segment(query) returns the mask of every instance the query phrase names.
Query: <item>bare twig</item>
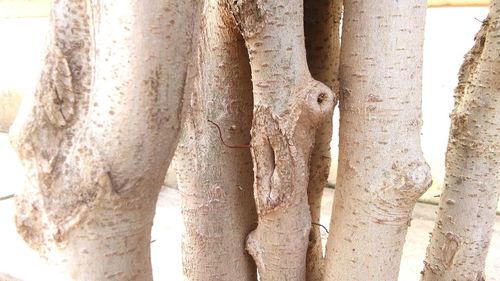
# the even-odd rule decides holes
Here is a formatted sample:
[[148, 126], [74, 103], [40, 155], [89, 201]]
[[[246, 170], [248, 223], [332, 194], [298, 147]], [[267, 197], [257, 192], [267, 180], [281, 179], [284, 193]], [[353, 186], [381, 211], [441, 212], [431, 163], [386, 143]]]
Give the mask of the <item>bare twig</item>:
[[16, 194], [11, 194], [6, 196], [0, 197], [0, 201], [10, 199], [16, 196], [14, 195]]
[[0, 280], [5, 281], [21, 281], [21, 279], [16, 278], [8, 274], [4, 273], [1, 273], [0, 271]]

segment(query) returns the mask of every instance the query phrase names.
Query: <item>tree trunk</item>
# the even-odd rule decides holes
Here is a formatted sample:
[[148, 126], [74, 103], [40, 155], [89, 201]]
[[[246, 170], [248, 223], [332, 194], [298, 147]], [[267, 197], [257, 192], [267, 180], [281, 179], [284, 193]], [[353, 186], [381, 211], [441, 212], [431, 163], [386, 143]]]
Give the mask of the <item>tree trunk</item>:
[[320, 124], [330, 118], [335, 98], [330, 89], [312, 78], [308, 70], [304, 42], [303, 9], [302, 1], [296, 0], [283, 4], [279, 1], [240, 0], [230, 3], [234, 15], [240, 27], [248, 49], [252, 75], [254, 102], [251, 149], [254, 166], [254, 193], [258, 215], [258, 226], [248, 237], [246, 246], [256, 263], [261, 280], [306, 280], [306, 256], [311, 220], [308, 203], [307, 191], [309, 175], [309, 163], [317, 129]]
[[491, 1], [489, 15], [475, 39], [475, 44], [467, 55], [460, 71], [458, 86], [455, 91], [455, 106], [451, 118], [451, 125], [446, 162], [445, 187], [441, 195], [440, 206], [436, 223], [428, 249], [422, 279], [426, 281], [439, 280], [486, 280], [484, 276], [485, 261], [492, 233], [500, 189], [500, 119], [500, 101], [499, 97], [500, 81], [500, 61], [499, 57], [500, 33], [500, 4], [498, 0]]
[[[314, 78], [330, 87], [334, 92], [338, 94], [338, 78], [340, 47], [339, 29], [342, 10], [342, 0], [306, 0], [304, 4], [304, 15], [305, 41], [309, 70]], [[310, 281], [323, 280], [324, 266], [323, 251], [320, 226], [321, 202], [324, 187], [326, 186], [330, 168], [330, 144], [332, 136], [332, 116], [327, 116], [316, 132], [316, 136], [310, 162], [310, 174], [308, 188], [308, 201], [310, 208], [312, 225], [309, 237], [309, 243], [307, 255], [307, 273], [306, 279]]]
[[27, 183], [24, 190], [17, 198], [16, 224], [19, 232], [29, 245], [60, 264], [67, 273], [68, 279], [83, 280], [152, 280], [149, 251], [150, 234], [157, 196], [176, 144], [180, 125], [183, 90], [187, 67], [186, 60], [190, 46], [191, 22], [194, 6], [193, 1], [74, 1], [60, 0], [54, 2], [44, 67], [37, 88], [26, 115], [19, 118], [13, 129], [12, 140], [26, 169]]
[[252, 113], [252, 88], [248, 56], [243, 40], [229, 11], [221, 1], [205, 1], [196, 51], [194, 57], [195, 76], [192, 81], [193, 91], [181, 142], [176, 153], [176, 165], [179, 187], [182, 197], [182, 212], [184, 221], [183, 248], [183, 265], [185, 277], [189, 280], [239, 280], [246, 281], [257, 280], [256, 268], [252, 259], [245, 250], [245, 242], [247, 234], [256, 227], [257, 219], [252, 186], [253, 182], [252, 161], [249, 148]]
[[345, 1], [344, 6], [344, 15], [341, 54], [340, 77], [340, 133], [338, 174], [329, 237], [327, 242], [325, 280], [383, 280], [388, 281], [397, 280], [402, 250], [413, 207], [417, 199], [430, 185], [431, 179], [428, 166], [425, 162], [420, 147], [422, 55], [425, 8], [425, 0], [397, 1], [379, 1]]

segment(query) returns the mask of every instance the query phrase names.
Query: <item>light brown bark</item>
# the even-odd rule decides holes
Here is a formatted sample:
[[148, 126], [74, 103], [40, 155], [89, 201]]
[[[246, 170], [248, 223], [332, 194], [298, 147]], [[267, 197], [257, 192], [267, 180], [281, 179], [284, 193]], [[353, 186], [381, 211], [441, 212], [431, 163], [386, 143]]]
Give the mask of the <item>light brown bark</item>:
[[425, 162], [420, 148], [422, 52], [425, 10], [425, 0], [399, 1], [345, 1], [344, 8], [340, 71], [340, 133], [338, 173], [332, 217], [326, 253], [325, 280], [334, 281], [397, 280], [401, 255], [407, 229], [411, 219], [411, 213], [417, 199], [430, 185], [431, 179], [428, 166]]
[[60, 0], [53, 3], [49, 38], [44, 65], [37, 88], [24, 116], [19, 117], [12, 131], [12, 142], [19, 154], [27, 173], [27, 182], [23, 192], [16, 197], [17, 208], [16, 221], [19, 232], [28, 244], [59, 264], [67, 273], [68, 279], [83, 280], [152, 280], [149, 251], [150, 233], [157, 195], [176, 145], [180, 125], [183, 90], [187, 67], [186, 60], [190, 46], [191, 22], [194, 5], [193, 1], [72, 1]]
[[251, 68], [254, 98], [254, 117], [252, 127], [251, 149], [254, 166], [254, 193], [258, 215], [258, 226], [248, 237], [246, 246], [256, 263], [261, 280], [306, 280], [306, 259], [311, 221], [308, 203], [307, 190], [309, 175], [309, 165], [316, 129], [326, 118], [330, 117], [335, 98], [331, 90], [321, 83], [313, 79], [308, 71], [304, 41], [303, 8], [302, 1], [289, 1], [285, 4], [280, 1], [241, 0], [230, 3], [234, 15], [240, 27], [248, 49]]
[[182, 209], [184, 228], [182, 245], [184, 275], [187, 280], [238, 280], [247, 281], [257, 280], [255, 264], [245, 249], [246, 236], [256, 226], [257, 218], [253, 196], [253, 183], [252, 160], [249, 148], [252, 113], [252, 89], [250, 67], [246, 48], [232, 16], [222, 1], [206, 0], [204, 6], [199, 31], [197, 48], [194, 54], [192, 85], [191, 99], [181, 142], [176, 152], [175, 163], [178, 177], [179, 189], [182, 196]]
[[[304, 4], [304, 16], [305, 42], [308, 66], [313, 78], [324, 83], [338, 94], [338, 78], [340, 47], [340, 35], [339, 31], [342, 8], [342, 0], [306, 0]], [[306, 279], [311, 281], [323, 279], [324, 269], [323, 249], [322, 245], [320, 224], [321, 201], [323, 190], [327, 183], [331, 160], [330, 153], [330, 144], [332, 136], [332, 116], [326, 116], [324, 122], [317, 128], [310, 164], [310, 174], [308, 188], [308, 201], [310, 208], [312, 225], [309, 240], [306, 269], [307, 273]]]
[[476, 36], [474, 46], [466, 56], [459, 75], [459, 82], [455, 92], [455, 104], [451, 119], [451, 125], [446, 162], [445, 186], [441, 195], [438, 215], [427, 253], [422, 279], [426, 281], [439, 280], [461, 280], [482, 281], [486, 280], [484, 274], [485, 262], [491, 237], [500, 190], [500, 67], [500, 1], [494, 0], [491, 4], [489, 17], [484, 21], [481, 29]]

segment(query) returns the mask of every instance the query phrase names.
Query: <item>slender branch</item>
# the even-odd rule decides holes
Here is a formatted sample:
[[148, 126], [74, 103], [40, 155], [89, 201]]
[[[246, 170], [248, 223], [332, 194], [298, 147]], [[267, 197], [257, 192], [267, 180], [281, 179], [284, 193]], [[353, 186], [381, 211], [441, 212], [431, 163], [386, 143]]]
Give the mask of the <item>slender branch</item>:
[[224, 140], [223, 138], [222, 131], [219, 125], [209, 119], [206, 120], [211, 123], [217, 127], [219, 133], [219, 137], [221, 141], [224, 145], [225, 146], [231, 148], [250, 148], [251, 146], [250, 144], [232, 145], [227, 144]]
[[0, 197], [0, 201], [1, 201], [13, 198], [14, 196], [15, 198], [15, 194], [11, 194], [6, 196]]

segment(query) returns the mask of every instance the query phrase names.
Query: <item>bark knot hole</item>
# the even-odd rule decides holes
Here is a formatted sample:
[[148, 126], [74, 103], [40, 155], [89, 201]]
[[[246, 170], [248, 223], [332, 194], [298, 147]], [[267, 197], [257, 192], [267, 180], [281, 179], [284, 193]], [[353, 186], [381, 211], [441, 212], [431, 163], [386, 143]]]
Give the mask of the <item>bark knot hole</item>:
[[305, 95], [306, 112], [317, 121], [321, 120], [323, 117], [328, 116], [328, 112], [332, 111], [335, 101], [335, 94], [327, 86], [320, 82], [315, 80], [311, 80], [302, 91], [304, 91]]
[[322, 92], [318, 95], [317, 100], [317, 102], [320, 104], [326, 99], [327, 95], [327, 94]]

